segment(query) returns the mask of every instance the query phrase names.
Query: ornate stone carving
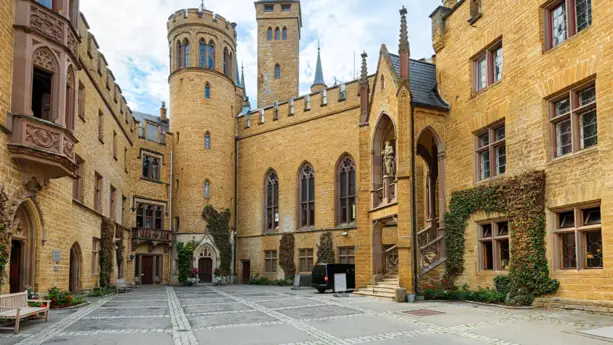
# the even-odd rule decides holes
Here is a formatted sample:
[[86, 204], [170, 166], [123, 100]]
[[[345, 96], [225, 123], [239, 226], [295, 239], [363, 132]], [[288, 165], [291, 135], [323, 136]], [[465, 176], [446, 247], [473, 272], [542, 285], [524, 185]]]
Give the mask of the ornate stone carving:
[[76, 56], [78, 56], [77, 43], [75, 35], [71, 32], [73, 31], [68, 30], [68, 36], [67, 45], [70, 51]]
[[32, 5], [31, 8], [30, 22], [30, 26], [35, 30], [63, 44], [64, 23], [58, 18], [55, 18], [54, 15], [50, 14], [34, 5]]
[[64, 155], [65, 155], [72, 160], [74, 157], [74, 143], [73, 143], [65, 138], [64, 137], [64, 141], [63, 145], [64, 147], [63, 151]]
[[40, 48], [34, 52], [33, 57], [33, 62], [34, 64], [54, 72], [56, 71], [56, 67], [57, 65], [55, 59], [52, 52], [47, 48]]
[[44, 128], [35, 126], [30, 124], [26, 124], [26, 131], [25, 144], [31, 146], [38, 148], [60, 152], [60, 133], [56, 133], [48, 130]]

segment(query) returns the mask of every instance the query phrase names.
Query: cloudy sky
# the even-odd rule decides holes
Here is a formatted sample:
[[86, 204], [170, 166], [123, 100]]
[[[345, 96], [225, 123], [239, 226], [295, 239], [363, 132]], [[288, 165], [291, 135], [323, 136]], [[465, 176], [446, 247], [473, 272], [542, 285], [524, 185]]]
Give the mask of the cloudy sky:
[[[308, 92], [314, 77], [318, 39], [321, 45], [322, 63], [327, 85], [333, 85], [335, 80], [346, 81], [354, 79], [354, 51], [359, 75], [359, 55], [364, 49], [368, 55], [369, 73], [374, 73], [381, 44], [386, 44], [390, 52], [397, 52], [400, 20], [398, 11], [404, 4], [408, 9], [408, 26], [412, 59], [432, 56], [430, 13], [440, 4], [442, 0], [302, 0], [303, 26], [300, 47], [300, 94]], [[81, 8], [132, 110], [157, 114], [161, 101], [168, 101], [168, 56], [166, 24], [168, 17], [178, 9], [199, 7], [201, 0], [81, 0]], [[247, 92], [252, 101], [252, 106], [256, 104], [257, 94], [256, 74], [257, 68], [257, 48], [255, 10], [252, 0], [204, 0], [205, 8], [220, 14], [229, 20], [238, 24], [238, 62], [244, 64]]]

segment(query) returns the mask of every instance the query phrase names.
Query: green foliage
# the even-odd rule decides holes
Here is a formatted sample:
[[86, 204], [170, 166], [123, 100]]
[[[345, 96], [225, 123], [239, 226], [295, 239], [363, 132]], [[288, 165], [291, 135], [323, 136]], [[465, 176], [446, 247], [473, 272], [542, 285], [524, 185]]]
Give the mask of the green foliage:
[[177, 256], [177, 261], [179, 274], [178, 279], [180, 283], [185, 283], [188, 277], [190, 277], [191, 271], [192, 270], [193, 250], [194, 250], [192, 240], [186, 244], [179, 242], [176, 244]]
[[118, 226], [117, 237], [119, 240], [116, 246], [116, 258], [118, 270], [122, 263], [123, 263], [125, 246], [124, 243], [124, 228]]
[[334, 250], [333, 237], [330, 232], [325, 232], [320, 235], [320, 240], [317, 246], [317, 263], [335, 263], [335, 255]]
[[445, 278], [451, 284], [464, 271], [464, 235], [468, 217], [476, 211], [495, 212], [503, 213], [508, 216], [511, 247], [511, 257], [508, 287], [508, 297], [507, 304], [524, 305], [531, 303], [534, 297], [540, 295], [556, 291], [559, 285], [557, 281], [550, 278], [545, 252], [545, 184], [546, 180], [544, 172], [529, 172], [521, 175], [491, 184], [453, 193], [450, 203], [449, 211], [445, 215], [447, 256]]
[[497, 276], [494, 278], [494, 282], [495, 290], [506, 295], [509, 293], [510, 289], [510, 279], [508, 275], [499, 275], [501, 276]]
[[70, 292], [62, 290], [56, 287], [53, 287], [48, 290], [48, 295], [43, 299], [51, 300], [51, 308], [60, 308], [80, 304], [84, 303], [84, 300], [81, 298], [73, 298]]
[[11, 247], [10, 244], [10, 236], [7, 230], [10, 226], [10, 220], [6, 212], [6, 203], [8, 202], [8, 198], [4, 191], [4, 186], [0, 184], [0, 287], [4, 284], [5, 274], [5, 268], [9, 261]]
[[104, 288], [97, 287], [91, 290], [87, 295], [89, 297], [101, 297], [112, 294], [116, 294], [117, 292], [116, 288], [112, 286], [108, 286], [110, 287], [102, 287]]
[[425, 299], [430, 300], [455, 300], [464, 301], [464, 300], [481, 302], [486, 303], [495, 303], [500, 304], [505, 302], [506, 295], [490, 288], [484, 288], [480, 287], [475, 291], [471, 291], [468, 285], [466, 284], [460, 287], [448, 287], [443, 284], [436, 286], [428, 286], [424, 288], [423, 293]]
[[101, 287], [105, 287], [110, 286], [110, 283], [113, 270], [113, 255], [114, 247], [115, 225], [111, 219], [103, 217], [101, 225], [101, 239], [100, 243], [101, 247], [99, 259], [100, 269], [99, 281]]
[[280, 242], [279, 253], [279, 266], [283, 269], [286, 279], [293, 279], [296, 272], [296, 268], [294, 260], [295, 243], [295, 239], [293, 233], [284, 233], [281, 238]]
[[202, 216], [207, 223], [207, 232], [212, 235], [216, 246], [220, 253], [220, 267], [222, 276], [226, 276], [231, 272], [232, 252], [232, 246], [230, 240], [230, 233], [229, 224], [231, 213], [229, 209], [227, 209], [221, 213], [214, 209], [210, 204], [204, 207], [202, 212]]
[[268, 279], [267, 277], [256, 274], [256, 275], [249, 278], [248, 283], [250, 285], [266, 285], [287, 286], [292, 286], [294, 282], [290, 279], [285, 278], [277, 280], [272, 279]]

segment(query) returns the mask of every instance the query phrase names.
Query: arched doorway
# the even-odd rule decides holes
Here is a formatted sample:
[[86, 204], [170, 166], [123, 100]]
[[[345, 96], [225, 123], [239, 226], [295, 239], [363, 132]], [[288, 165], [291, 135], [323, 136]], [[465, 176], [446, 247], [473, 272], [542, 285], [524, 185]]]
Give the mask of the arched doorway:
[[213, 275], [213, 256], [211, 252], [208, 248], [203, 248], [199, 255], [198, 260], [198, 270], [199, 278], [200, 282], [205, 283], [211, 283]]
[[10, 292], [12, 293], [25, 291], [28, 288], [34, 288], [35, 280], [36, 246], [37, 233], [36, 229], [39, 227], [40, 221], [37, 207], [31, 199], [27, 199], [18, 206], [12, 224], [11, 251], [9, 273]]
[[76, 241], [71, 248], [70, 252], [69, 273], [69, 291], [73, 293], [79, 291], [81, 286], [80, 281], [81, 257], [80, 247]]

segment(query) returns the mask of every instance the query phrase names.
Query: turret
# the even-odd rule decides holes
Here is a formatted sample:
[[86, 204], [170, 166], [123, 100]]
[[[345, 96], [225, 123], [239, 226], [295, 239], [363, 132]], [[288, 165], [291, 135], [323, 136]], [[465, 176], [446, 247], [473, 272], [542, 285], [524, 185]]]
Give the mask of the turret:
[[316, 68], [314, 81], [311, 87], [311, 92], [314, 93], [321, 92], [325, 89], [327, 89], [323, 75], [323, 71], [320, 54], [320, 48], [318, 43], [318, 51]]

